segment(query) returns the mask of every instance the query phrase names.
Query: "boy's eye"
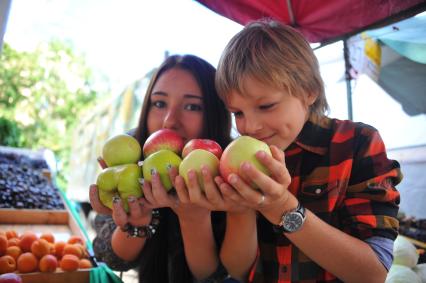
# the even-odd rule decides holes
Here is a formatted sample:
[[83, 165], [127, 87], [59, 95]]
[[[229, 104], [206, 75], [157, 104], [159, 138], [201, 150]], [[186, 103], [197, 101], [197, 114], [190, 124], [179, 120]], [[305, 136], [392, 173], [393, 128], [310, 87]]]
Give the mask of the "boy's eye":
[[266, 110], [271, 108], [276, 104], [274, 103], [270, 103], [272, 104], [267, 104], [259, 106], [260, 109], [262, 110]]
[[164, 108], [166, 105], [167, 104], [163, 101], [153, 101], [152, 104], [152, 106], [159, 108]]
[[193, 111], [202, 111], [202, 106], [198, 104], [189, 104], [185, 105], [184, 109], [186, 110]]

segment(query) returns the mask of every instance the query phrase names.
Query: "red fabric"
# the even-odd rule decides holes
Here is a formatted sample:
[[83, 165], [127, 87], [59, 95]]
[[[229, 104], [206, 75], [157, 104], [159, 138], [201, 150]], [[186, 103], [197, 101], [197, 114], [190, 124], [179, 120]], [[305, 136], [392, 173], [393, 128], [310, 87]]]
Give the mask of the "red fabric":
[[[321, 42], [335, 38], [365, 27], [403, 11], [421, 3], [426, 3], [426, 0], [326, 0], [279, 0], [196, 0], [215, 12], [243, 25], [250, 21], [266, 17], [273, 18], [298, 28], [306, 37], [311, 42]], [[294, 18], [294, 22], [292, 23], [288, 8], [287, 2], [291, 3]]]

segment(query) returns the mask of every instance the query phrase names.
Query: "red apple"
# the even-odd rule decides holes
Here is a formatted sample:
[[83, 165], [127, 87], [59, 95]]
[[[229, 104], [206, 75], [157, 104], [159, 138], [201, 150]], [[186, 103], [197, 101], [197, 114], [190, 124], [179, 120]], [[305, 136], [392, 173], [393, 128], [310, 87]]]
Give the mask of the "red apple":
[[209, 169], [210, 173], [213, 178], [219, 174], [218, 170], [219, 168], [219, 160], [216, 155], [209, 151], [202, 149], [195, 149], [188, 154], [179, 165], [179, 175], [183, 177], [187, 186], [188, 186], [188, 171], [193, 170], [196, 172], [199, 186], [200, 186], [201, 190], [204, 190], [204, 184], [203, 179], [201, 173], [201, 166], [205, 165]]
[[219, 159], [221, 158], [222, 153], [222, 149], [220, 145], [216, 142], [212, 140], [208, 139], [192, 139], [186, 143], [182, 151], [182, 158], [184, 158], [192, 151], [196, 149], [203, 149], [208, 151], [212, 153]]
[[[247, 136], [240, 136], [229, 144], [225, 149], [220, 160], [219, 170], [222, 177], [226, 182], [228, 180], [228, 176], [232, 173], [238, 174], [239, 169], [242, 162], [247, 161], [249, 162], [259, 170], [265, 174], [270, 175], [269, 170], [262, 164], [258, 161], [255, 155], [258, 151], [262, 150], [271, 156], [271, 152], [269, 147], [266, 143], [251, 137]], [[253, 187], [256, 187], [255, 184], [252, 184]]]
[[0, 275], [0, 283], [21, 283], [23, 282], [21, 277], [18, 275], [14, 273], [7, 273]]
[[161, 129], [151, 134], [145, 142], [143, 146], [143, 152], [145, 159], [151, 154], [157, 151], [164, 149], [172, 151], [179, 155], [181, 153], [184, 143], [183, 139], [176, 131], [169, 129]]

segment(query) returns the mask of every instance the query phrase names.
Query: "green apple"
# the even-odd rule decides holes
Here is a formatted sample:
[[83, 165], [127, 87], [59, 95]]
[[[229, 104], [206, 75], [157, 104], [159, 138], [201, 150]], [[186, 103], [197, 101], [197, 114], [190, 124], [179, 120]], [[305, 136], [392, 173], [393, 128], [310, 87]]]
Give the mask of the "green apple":
[[204, 183], [203, 178], [201, 172], [201, 166], [207, 166], [213, 178], [219, 174], [219, 159], [213, 153], [203, 149], [196, 149], [192, 151], [184, 158], [179, 167], [179, 175], [183, 177], [187, 186], [188, 186], [188, 170], [194, 170], [197, 175], [198, 183], [201, 189], [204, 190]]
[[125, 164], [133, 163], [137, 163], [141, 156], [141, 147], [138, 141], [133, 137], [129, 135], [125, 134], [121, 134], [110, 138], [106, 142], [103, 147], [102, 152], [102, 157], [109, 168], [110, 167]]
[[[272, 155], [269, 146], [264, 142], [248, 136], [240, 136], [229, 144], [225, 149], [221, 157], [220, 162], [219, 168], [220, 174], [226, 182], [228, 180], [228, 176], [232, 173], [238, 174], [238, 171], [242, 162], [248, 161], [259, 170], [265, 174], [270, 175], [269, 170], [261, 163], [257, 159], [255, 155], [259, 150], [264, 150], [267, 154]], [[254, 184], [250, 184], [254, 187], [257, 186]]]
[[118, 183], [118, 174], [117, 176], [115, 167], [110, 167], [102, 170], [102, 172], [98, 175], [96, 183], [98, 188], [103, 191], [108, 191], [110, 192], [116, 190]]
[[163, 149], [149, 155], [143, 162], [143, 174], [144, 180], [152, 182], [152, 172], [155, 170], [160, 176], [161, 181], [166, 191], [169, 191], [173, 186], [168, 174], [168, 170], [171, 166], [178, 168], [182, 160], [177, 154], [170, 150]]
[[117, 195], [118, 193], [115, 191], [110, 191], [98, 190], [98, 192], [99, 198], [102, 203], [102, 204], [111, 209], [112, 209], [112, 201], [113, 197]]
[[117, 168], [118, 179], [118, 183], [117, 188], [122, 201], [123, 206], [126, 212], [128, 211], [128, 197], [133, 196], [137, 198], [141, 197], [143, 193], [142, 189], [140, 186], [139, 180], [142, 176], [141, 168], [136, 164], [125, 164], [127, 165], [122, 165]]

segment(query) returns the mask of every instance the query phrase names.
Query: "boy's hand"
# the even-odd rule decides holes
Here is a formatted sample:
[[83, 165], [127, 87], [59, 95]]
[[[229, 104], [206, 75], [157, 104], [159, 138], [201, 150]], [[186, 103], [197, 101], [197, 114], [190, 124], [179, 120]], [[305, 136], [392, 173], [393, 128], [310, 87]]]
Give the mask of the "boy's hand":
[[[239, 175], [231, 174], [228, 178], [228, 183], [238, 192], [239, 196], [234, 196], [232, 200], [237, 201], [238, 197], [242, 198], [247, 202], [249, 206], [261, 212], [271, 223], [278, 224], [283, 213], [293, 208], [296, 198], [287, 190], [291, 182], [291, 177], [285, 165], [285, 161], [284, 152], [272, 145], [270, 148], [272, 153], [271, 157], [261, 150], [255, 154], [257, 158], [271, 173], [270, 177], [260, 171], [248, 162], [244, 162], [239, 169]], [[258, 186], [259, 190], [255, 190], [249, 184], [254, 183]]]

